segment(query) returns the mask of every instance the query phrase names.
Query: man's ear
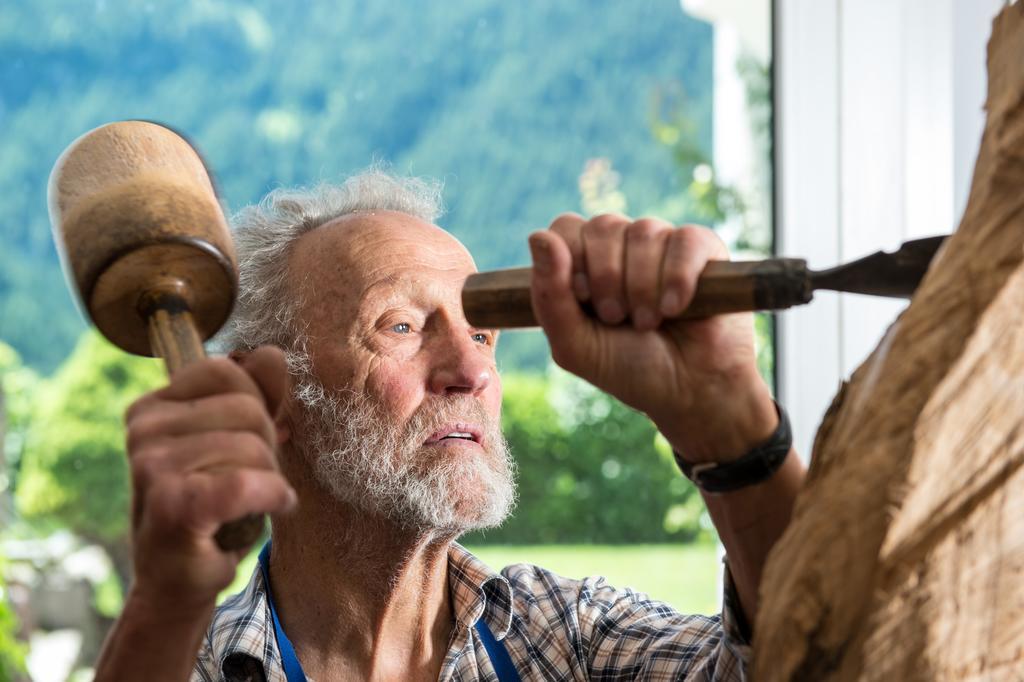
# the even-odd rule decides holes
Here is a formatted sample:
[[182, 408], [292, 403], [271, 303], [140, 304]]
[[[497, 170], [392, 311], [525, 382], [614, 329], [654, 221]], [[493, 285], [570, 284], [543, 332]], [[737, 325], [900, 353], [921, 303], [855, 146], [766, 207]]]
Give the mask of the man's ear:
[[[291, 431], [290, 420], [288, 416], [291, 406], [291, 391], [289, 389], [283, 399], [284, 403], [280, 407], [274, 417], [274, 421], [276, 436], [276, 444], [280, 446], [290, 440]], [[252, 351], [235, 349], [229, 352], [228, 355], [229, 359], [244, 367], [246, 362]]]
[[290, 393], [285, 400], [285, 404], [275, 419], [276, 442], [278, 446], [283, 445], [289, 441], [291, 436], [291, 423], [290, 414], [292, 407], [292, 397]]

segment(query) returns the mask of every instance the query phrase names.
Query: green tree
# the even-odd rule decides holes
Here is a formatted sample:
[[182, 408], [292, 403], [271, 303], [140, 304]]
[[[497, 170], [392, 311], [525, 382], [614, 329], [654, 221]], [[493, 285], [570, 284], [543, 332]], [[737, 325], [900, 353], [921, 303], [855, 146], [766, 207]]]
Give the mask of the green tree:
[[671, 450], [647, 418], [564, 371], [554, 369], [546, 376], [515, 374], [504, 377], [503, 428], [518, 466], [519, 502], [514, 516], [501, 527], [470, 537], [466, 543], [598, 543], [683, 542], [696, 540], [708, 534], [702, 522], [703, 504], [694, 486], [680, 474], [672, 459]]
[[122, 581], [127, 581], [130, 575], [128, 510], [130, 494], [124, 444], [123, 414], [128, 404], [140, 395], [166, 381], [159, 361], [131, 356], [112, 346], [91, 330], [81, 337], [74, 351], [52, 377], [42, 382], [36, 394], [31, 425], [27, 435], [16, 496], [17, 508], [26, 519], [55, 522], [65, 526], [84, 539], [99, 545], [107, 551]]
[[30, 420], [32, 400], [35, 388], [39, 383], [39, 377], [33, 370], [23, 364], [19, 355], [12, 347], [0, 340], [0, 497], [3, 501], [0, 507], [0, 527], [6, 521], [10, 511], [7, 502], [8, 493], [15, 488], [23, 450], [26, 431]]
[[[216, 174], [226, 204], [235, 210], [278, 185], [308, 184], [350, 173], [380, 157], [402, 171], [444, 178], [449, 211], [441, 223], [466, 243], [482, 269], [517, 265], [528, 261], [525, 235], [576, 204], [576, 175], [589, 157], [611, 157], [622, 174], [623, 189], [636, 207], [646, 206], [673, 189], [673, 165], [647, 133], [647, 95], [655, 84], [673, 80], [686, 88], [688, 116], [699, 124], [694, 138], [705, 152], [711, 150], [712, 27], [685, 14], [676, 0], [649, 2], [582, 0], [507, 2], [278, 2], [267, 0], [102, 1], [42, 0], [0, 3], [0, 74], [4, 144], [0, 160], [0, 237], [0, 331], [30, 365], [48, 373], [59, 364], [83, 329], [58, 270], [45, 210], [48, 173], [66, 145], [93, 126], [127, 117], [164, 121], [192, 135]], [[534, 343], [508, 343], [508, 363], [536, 358]]]
[[[34, 373], [23, 366], [16, 352], [6, 344], [0, 341], [0, 528], [9, 521], [9, 493], [20, 454], [27, 413], [27, 399], [29, 388], [36, 380]], [[25, 671], [24, 662], [25, 646], [16, 640], [17, 620], [7, 600], [3, 563], [0, 559], [0, 682], [23, 678]]]
[[25, 645], [17, 640], [15, 636], [17, 629], [17, 620], [7, 601], [5, 581], [2, 576], [2, 563], [0, 563], [0, 682], [8, 682], [25, 679]]

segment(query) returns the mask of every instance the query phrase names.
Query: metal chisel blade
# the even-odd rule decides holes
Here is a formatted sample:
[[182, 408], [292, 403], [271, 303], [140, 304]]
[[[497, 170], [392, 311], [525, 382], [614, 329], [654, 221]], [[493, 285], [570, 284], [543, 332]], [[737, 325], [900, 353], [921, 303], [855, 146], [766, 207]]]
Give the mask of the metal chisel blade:
[[843, 265], [820, 271], [812, 271], [810, 275], [813, 290], [824, 289], [852, 293], [880, 296], [910, 298], [923, 278], [933, 258], [948, 236], [944, 235], [913, 240], [904, 243], [898, 250], [891, 252], [880, 251]]

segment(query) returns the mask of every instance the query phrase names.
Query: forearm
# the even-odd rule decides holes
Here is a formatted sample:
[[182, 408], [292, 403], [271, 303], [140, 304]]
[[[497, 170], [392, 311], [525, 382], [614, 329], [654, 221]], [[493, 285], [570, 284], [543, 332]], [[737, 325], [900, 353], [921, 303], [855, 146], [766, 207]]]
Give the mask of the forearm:
[[[795, 499], [805, 477], [805, 467], [791, 448], [778, 470], [767, 480], [726, 493], [703, 493], [704, 500], [728, 556], [730, 572], [745, 616], [752, 625], [756, 613], [760, 581], [767, 555], [789, 524]], [[703, 405], [714, 406], [701, 412], [700, 420], [665, 417], [655, 422], [678, 454], [692, 464], [713, 462], [728, 463], [765, 444], [779, 428], [779, 414], [767, 386], [752, 365], [732, 382], [715, 390], [708, 387]]]
[[768, 554], [789, 524], [796, 496], [802, 485], [806, 471], [795, 451], [791, 450], [785, 461], [776, 473], [766, 481], [729, 493], [703, 493], [704, 500], [728, 556], [729, 569], [748, 623], [754, 624], [758, 604], [758, 590]]
[[97, 663], [95, 678], [98, 682], [111, 682], [144, 678], [153, 682], [181, 682], [189, 679], [199, 648], [213, 612], [213, 603], [207, 608], [182, 610], [171, 604], [161, 607], [134, 593], [130, 593], [120, 616], [107, 637]]

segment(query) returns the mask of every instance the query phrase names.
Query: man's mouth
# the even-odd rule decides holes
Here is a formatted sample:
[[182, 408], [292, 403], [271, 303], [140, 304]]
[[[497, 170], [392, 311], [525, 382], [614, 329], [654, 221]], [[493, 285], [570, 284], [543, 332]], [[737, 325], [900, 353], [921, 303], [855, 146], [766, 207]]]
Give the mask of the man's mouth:
[[470, 424], [464, 424], [460, 423], [446, 426], [437, 430], [426, 440], [425, 444], [429, 445], [441, 443], [462, 441], [480, 444], [482, 441], [482, 430], [477, 426]]

